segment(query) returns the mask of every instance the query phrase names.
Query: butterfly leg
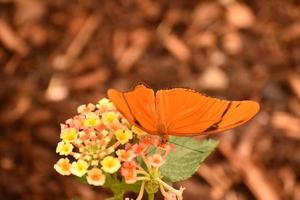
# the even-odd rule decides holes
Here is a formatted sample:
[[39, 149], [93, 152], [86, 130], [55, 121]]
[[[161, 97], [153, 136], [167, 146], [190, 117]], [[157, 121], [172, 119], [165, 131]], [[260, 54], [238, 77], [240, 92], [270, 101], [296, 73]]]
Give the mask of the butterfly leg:
[[163, 134], [165, 135], [161, 135], [161, 145], [163, 145], [167, 143], [169, 139], [169, 135]]

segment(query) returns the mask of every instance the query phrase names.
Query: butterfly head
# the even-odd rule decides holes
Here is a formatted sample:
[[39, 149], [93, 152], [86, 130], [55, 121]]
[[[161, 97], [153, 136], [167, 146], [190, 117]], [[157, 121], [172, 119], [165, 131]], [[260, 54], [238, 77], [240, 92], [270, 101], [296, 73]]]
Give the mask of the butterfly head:
[[168, 129], [166, 125], [161, 123], [162, 124], [158, 124], [157, 126], [157, 130], [158, 134], [161, 138], [161, 142], [162, 144], [166, 144], [167, 143], [169, 138], [168, 133]]

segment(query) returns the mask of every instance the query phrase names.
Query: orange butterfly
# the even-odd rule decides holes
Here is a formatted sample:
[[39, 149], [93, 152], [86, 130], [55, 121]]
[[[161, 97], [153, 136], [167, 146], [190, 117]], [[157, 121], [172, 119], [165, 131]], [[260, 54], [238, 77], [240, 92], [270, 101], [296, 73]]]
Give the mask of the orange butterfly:
[[245, 100], [246, 101], [228, 101], [205, 96], [191, 89], [178, 88], [162, 90], [159, 90], [155, 93], [152, 89], [148, 88], [141, 84], [136, 86], [134, 90], [129, 92], [121, 92], [114, 89], [108, 89], [108, 96], [117, 108], [128, 120], [132, 124], [136, 125], [150, 134], [164, 136], [168, 137], [169, 135], [180, 136], [194, 136], [218, 132], [233, 128], [242, 124], [251, 119], [259, 110], [259, 105], [257, 102]]

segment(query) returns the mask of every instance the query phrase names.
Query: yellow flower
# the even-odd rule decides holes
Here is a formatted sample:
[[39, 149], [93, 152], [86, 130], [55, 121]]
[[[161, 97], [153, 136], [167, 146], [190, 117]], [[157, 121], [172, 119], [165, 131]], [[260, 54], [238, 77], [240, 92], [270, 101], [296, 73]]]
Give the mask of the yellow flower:
[[147, 135], [147, 133], [136, 126], [133, 125], [131, 128], [132, 132], [133, 132], [139, 136]]
[[89, 113], [86, 115], [86, 119], [84, 121], [84, 126], [90, 127], [99, 126], [101, 124], [101, 120], [100, 120], [99, 116], [94, 113]]
[[95, 168], [92, 169], [88, 171], [87, 178], [87, 182], [92, 185], [96, 186], [100, 186], [104, 184], [105, 182], [105, 178], [106, 178], [102, 171], [103, 170], [99, 170], [101, 169], [95, 167]]
[[71, 169], [70, 170], [72, 174], [77, 176], [80, 177], [81, 177], [86, 173], [89, 166], [87, 162], [83, 160], [78, 160], [77, 162], [73, 162], [71, 166]]
[[119, 130], [115, 131], [115, 135], [117, 139], [121, 144], [125, 144], [126, 143], [131, 139], [132, 139], [132, 131], [128, 130], [117, 129]]
[[99, 110], [100, 107], [103, 107], [109, 110], [111, 110], [115, 109], [115, 107], [112, 102], [108, 99], [106, 98], [102, 98], [98, 103], [96, 106]]
[[67, 142], [71, 142], [75, 140], [77, 137], [77, 130], [74, 128], [66, 128], [62, 130], [60, 137], [63, 141]]
[[121, 166], [120, 161], [118, 159], [111, 156], [108, 156], [106, 157], [101, 161], [102, 169], [106, 172], [111, 174], [117, 171], [118, 171], [118, 170]]
[[116, 112], [106, 112], [108, 113], [104, 113], [102, 116], [102, 120], [104, 125], [110, 125], [114, 124], [118, 122], [118, 114], [117, 116]]
[[71, 165], [69, 161], [70, 160], [66, 158], [62, 158], [58, 160], [58, 162], [54, 165], [54, 169], [59, 173], [62, 175], [70, 175], [71, 173], [70, 171]]
[[56, 153], [59, 153], [59, 155], [68, 155], [72, 152], [73, 148], [73, 145], [69, 143], [67, 143], [63, 141], [62, 141], [60, 142], [59, 142], [56, 149]]

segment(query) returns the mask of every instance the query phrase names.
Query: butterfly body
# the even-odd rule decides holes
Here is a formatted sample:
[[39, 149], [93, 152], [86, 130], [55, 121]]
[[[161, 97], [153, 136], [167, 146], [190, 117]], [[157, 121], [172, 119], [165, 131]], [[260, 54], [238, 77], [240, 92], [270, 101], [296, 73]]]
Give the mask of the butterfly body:
[[170, 135], [181, 136], [194, 136], [219, 132], [239, 126], [252, 118], [259, 111], [259, 104], [253, 101], [228, 101], [210, 97], [201, 94], [191, 89], [178, 88], [163, 90], [159, 90], [155, 93], [152, 89], [148, 88], [143, 85], [137, 85], [134, 90], [127, 92], [121, 92], [111, 88], [108, 92], [108, 96], [120, 112], [127, 118], [130, 123], [135, 125], [146, 131], [147, 133], [160, 136], [166, 138]]

